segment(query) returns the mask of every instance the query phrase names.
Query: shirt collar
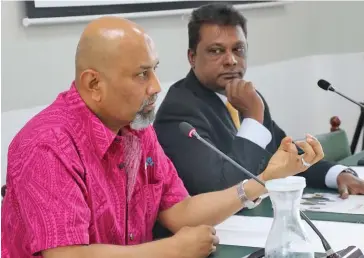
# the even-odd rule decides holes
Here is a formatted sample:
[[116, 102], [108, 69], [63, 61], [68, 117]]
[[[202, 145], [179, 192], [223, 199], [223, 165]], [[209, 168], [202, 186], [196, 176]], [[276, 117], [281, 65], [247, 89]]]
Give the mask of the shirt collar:
[[215, 92], [218, 97], [220, 98], [222, 102], [226, 105], [226, 104], [228, 101], [227, 97], [224, 95], [220, 93]]
[[72, 82], [71, 88], [67, 93], [65, 97], [66, 102], [68, 102], [69, 106], [72, 107], [72, 115], [77, 117], [82, 123], [82, 129], [84, 129], [85, 137], [89, 137], [100, 157], [103, 158], [108, 149], [115, 139], [121, 138], [122, 137], [116, 134], [103, 124], [103, 122], [89, 109], [84, 101], [81, 97], [77, 89], [76, 90], [75, 82]]

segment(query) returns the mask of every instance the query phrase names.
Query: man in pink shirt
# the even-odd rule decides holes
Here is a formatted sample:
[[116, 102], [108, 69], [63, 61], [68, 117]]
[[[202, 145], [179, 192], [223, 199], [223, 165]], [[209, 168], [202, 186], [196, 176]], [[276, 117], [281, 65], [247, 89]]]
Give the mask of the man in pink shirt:
[[[76, 53], [76, 77], [69, 90], [60, 94], [52, 104], [28, 122], [11, 143], [8, 154], [7, 189], [2, 207], [2, 257], [27, 258], [35, 256], [48, 258], [69, 257], [121, 257], [192, 257], [205, 257], [215, 250], [218, 240], [213, 227], [244, 207], [244, 198], [254, 200], [264, 193], [265, 189], [252, 180], [222, 191], [190, 197], [178, 176], [173, 165], [164, 153], [150, 124], [154, 118], [154, 105], [160, 86], [154, 70], [159, 62], [152, 40], [139, 26], [124, 19], [105, 17], [90, 23], [82, 34]], [[303, 164], [291, 139], [287, 137], [271, 160], [267, 168], [259, 177], [263, 181], [297, 174], [308, 169]], [[296, 143], [307, 153], [302, 158], [313, 165], [323, 157], [321, 145], [315, 138], [308, 137], [307, 142]], [[152, 242], [152, 229], [157, 219], [167, 228], [176, 234], [172, 237]]]

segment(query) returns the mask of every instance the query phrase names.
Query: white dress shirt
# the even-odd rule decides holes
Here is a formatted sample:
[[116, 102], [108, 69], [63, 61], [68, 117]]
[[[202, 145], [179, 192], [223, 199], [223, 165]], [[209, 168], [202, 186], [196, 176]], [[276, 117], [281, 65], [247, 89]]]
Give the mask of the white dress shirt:
[[[270, 131], [263, 125], [255, 120], [250, 118], [245, 118], [242, 123], [237, 133], [237, 136], [247, 139], [256, 144], [262, 148], [265, 149], [272, 139], [272, 135]], [[332, 188], [338, 188], [337, 182], [337, 178], [340, 173], [348, 167], [341, 165], [336, 165], [331, 167], [326, 175], [325, 179], [325, 183], [327, 187]], [[227, 97], [221, 94], [216, 93], [225, 105], [227, 102]]]

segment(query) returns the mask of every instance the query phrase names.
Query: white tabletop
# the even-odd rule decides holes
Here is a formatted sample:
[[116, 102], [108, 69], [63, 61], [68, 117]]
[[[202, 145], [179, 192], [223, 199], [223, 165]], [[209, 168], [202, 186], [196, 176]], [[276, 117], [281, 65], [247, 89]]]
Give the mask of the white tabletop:
[[[226, 245], [243, 246], [260, 247], [260, 248], [264, 247], [273, 219], [264, 217], [232, 216], [216, 227], [218, 237], [220, 238], [220, 244]], [[364, 224], [354, 223], [333, 222], [323, 221], [312, 221], [315, 225], [325, 237], [335, 251], [340, 250], [352, 245], [359, 247], [362, 250], [364, 250]], [[303, 222], [307, 233], [312, 242], [313, 246], [315, 252], [324, 252], [322, 245], [320, 240], [311, 228], [307, 224], [306, 222]]]

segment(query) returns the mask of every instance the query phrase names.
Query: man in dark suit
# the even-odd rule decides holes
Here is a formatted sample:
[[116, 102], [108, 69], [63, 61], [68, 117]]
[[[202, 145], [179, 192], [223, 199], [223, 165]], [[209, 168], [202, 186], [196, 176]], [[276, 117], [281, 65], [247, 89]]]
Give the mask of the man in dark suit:
[[[182, 135], [178, 129], [181, 122], [185, 121], [193, 125], [201, 136], [256, 175], [261, 173], [286, 134], [274, 121], [271, 116], [268, 105], [264, 99], [255, 89], [252, 83], [243, 80], [247, 65], [246, 61], [247, 49], [247, 32], [246, 19], [236, 10], [232, 7], [224, 4], [209, 4], [195, 10], [188, 25], [189, 39], [188, 58], [191, 66], [191, 70], [186, 77], [172, 85], [158, 111], [154, 125], [159, 141], [163, 147], [166, 154], [170, 157], [177, 169], [180, 176], [191, 195], [224, 189], [248, 177], [197, 140], [188, 138]], [[304, 175], [309, 186], [321, 188], [325, 187], [338, 188], [342, 198], [347, 198], [349, 194], [364, 194], [364, 181], [359, 179], [354, 171], [346, 167], [326, 161], [322, 161], [310, 167]]]

